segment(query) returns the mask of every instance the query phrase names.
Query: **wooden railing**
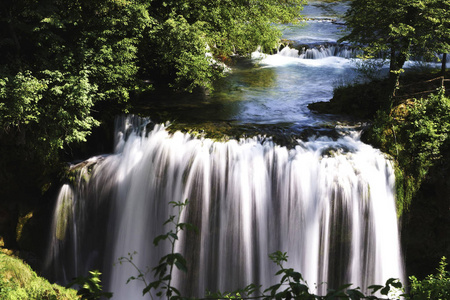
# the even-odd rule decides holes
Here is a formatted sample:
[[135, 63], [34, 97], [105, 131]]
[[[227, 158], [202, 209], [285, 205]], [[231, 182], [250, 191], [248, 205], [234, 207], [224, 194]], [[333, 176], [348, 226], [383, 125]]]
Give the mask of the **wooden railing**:
[[[395, 95], [396, 100], [415, 98], [419, 96], [425, 96], [435, 92], [438, 88], [443, 87], [449, 86], [450, 79], [445, 79], [444, 75], [432, 79], [419, 82], [415, 82], [410, 84], [405, 85], [401, 85], [397, 91], [396, 96]], [[406, 90], [412, 90], [412, 92], [406, 93], [404, 94], [401, 92]], [[435, 88], [431, 89], [433, 82], [436, 82]], [[422, 89], [427, 89], [425, 91]]]

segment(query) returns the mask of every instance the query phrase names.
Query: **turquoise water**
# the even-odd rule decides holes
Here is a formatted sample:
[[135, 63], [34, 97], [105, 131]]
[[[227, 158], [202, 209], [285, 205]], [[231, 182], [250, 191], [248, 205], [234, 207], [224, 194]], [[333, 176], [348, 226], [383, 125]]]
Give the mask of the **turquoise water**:
[[[251, 58], [236, 58], [226, 77], [216, 82], [214, 91], [205, 95], [191, 95], [187, 97], [161, 95], [153, 98], [150, 106], [164, 111], [164, 115], [170, 121], [190, 123], [207, 122], [227, 122], [234, 125], [257, 124], [284, 125], [288, 124], [296, 129], [304, 127], [321, 126], [326, 123], [334, 123], [345, 118], [333, 116], [321, 116], [313, 113], [306, 107], [310, 103], [320, 101], [327, 101], [332, 98], [334, 87], [350, 82], [355, 76], [355, 65], [352, 59], [338, 56], [328, 53], [332, 49], [336, 48], [334, 44], [343, 34], [342, 25], [333, 21], [347, 8], [345, 4], [328, 4], [333, 10], [315, 6], [313, 1], [310, 6], [305, 8], [304, 13], [307, 18], [312, 18], [294, 25], [290, 24], [281, 26], [283, 33], [283, 37], [292, 41], [296, 44], [315, 45], [314, 50], [309, 50], [316, 59], [305, 59], [294, 50], [285, 49], [276, 55], [266, 55], [255, 50]], [[323, 45], [322, 49], [316, 48]]]

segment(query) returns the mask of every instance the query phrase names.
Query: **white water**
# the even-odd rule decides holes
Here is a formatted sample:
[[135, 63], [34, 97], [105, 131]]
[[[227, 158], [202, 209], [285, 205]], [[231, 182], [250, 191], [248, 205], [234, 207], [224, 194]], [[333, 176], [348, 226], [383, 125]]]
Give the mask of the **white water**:
[[[288, 266], [302, 273], [313, 292], [320, 293], [344, 283], [352, 283], [353, 287], [383, 284], [389, 277], [404, 279], [395, 208], [393, 171], [389, 161], [377, 150], [360, 142], [356, 132], [347, 132], [338, 139], [319, 137], [299, 141], [293, 150], [280, 146], [263, 137], [237, 141], [220, 142], [192, 137], [178, 132], [171, 136], [162, 124], [145, 134], [143, 129], [148, 120], [131, 117], [118, 120], [115, 153], [106, 157], [95, 157], [78, 167], [81, 173], [73, 185], [64, 185], [57, 203], [47, 266], [50, 278], [65, 282], [76, 276], [86, 276], [91, 269], [101, 269], [105, 289], [114, 293], [114, 299], [142, 299], [143, 282], [135, 281], [126, 284], [128, 277], [138, 275], [130, 264], [118, 264], [118, 258], [136, 252], [132, 261], [142, 269], [156, 267], [160, 258], [170, 251], [166, 243], [154, 248], [153, 238], [171, 229], [161, 225], [174, 212], [168, 203], [188, 199], [190, 203], [182, 218], [198, 227], [199, 233], [181, 237], [176, 249], [188, 259], [188, 275], [178, 274], [174, 284], [186, 295], [202, 296], [206, 289], [223, 291], [243, 287], [250, 283], [258, 283], [266, 287], [280, 280], [272, 275], [278, 270], [267, 255], [278, 250], [289, 253]], [[228, 78], [232, 83], [230, 88], [217, 93], [221, 97], [209, 99], [205, 106], [194, 112], [201, 119], [211, 121], [222, 120], [246, 124], [283, 124], [289, 122], [296, 128], [311, 127], [331, 121], [326, 117], [314, 115], [305, 108], [309, 102], [330, 100], [334, 82], [354, 78], [354, 65], [346, 48], [310, 48], [309, 53], [286, 48], [273, 56], [254, 52], [251, 68], [232, 71]], [[334, 43], [339, 37], [338, 26], [328, 21], [310, 21], [302, 28], [287, 26], [284, 36], [300, 44]], [[316, 18], [323, 12], [318, 5], [305, 8], [306, 15]], [[180, 106], [181, 98], [173, 102], [176, 109]], [[338, 5], [334, 8], [340, 12], [346, 8]]]
[[[169, 202], [189, 199], [190, 203], [183, 217], [183, 221], [195, 224], [200, 229], [198, 234], [182, 238], [177, 248], [189, 261], [187, 278], [179, 277], [175, 284], [186, 293], [201, 296], [207, 290], [232, 290], [255, 282], [267, 287], [278, 280], [272, 276], [277, 270], [268, 258], [268, 254], [278, 250], [289, 253], [288, 265], [301, 272], [313, 291], [319, 293], [343, 283], [353, 283], [355, 287], [383, 283], [389, 278], [403, 278], [402, 267], [393, 192], [394, 178], [390, 163], [376, 150], [360, 142], [357, 137], [345, 136], [335, 141], [323, 138], [302, 142], [294, 149], [288, 149], [256, 138], [237, 141], [219, 142], [196, 138], [178, 132], [171, 136], [161, 124], [145, 136], [133, 133], [126, 140], [119, 140], [118, 152], [97, 162], [90, 179], [80, 184], [71, 197], [61, 195], [61, 199], [71, 199], [73, 216], [67, 220], [74, 220], [64, 241], [54, 240], [52, 251], [53, 263], [65, 275], [99, 267], [105, 272], [106, 287], [114, 293], [114, 299], [140, 299], [144, 286], [139, 282], [125, 283], [130, 276], [135, 276], [136, 272], [129, 264], [112, 266], [118, 258], [137, 251], [133, 261], [141, 268], [156, 266], [159, 258], [170, 250], [165, 246], [153, 247], [152, 241], [154, 237], [169, 230], [161, 225], [171, 213]], [[98, 266], [90, 260], [95, 256], [104, 258]], [[81, 220], [85, 228], [76, 230]], [[318, 290], [314, 290], [314, 284], [319, 284]], [[64, 265], [57, 257], [64, 258]]]

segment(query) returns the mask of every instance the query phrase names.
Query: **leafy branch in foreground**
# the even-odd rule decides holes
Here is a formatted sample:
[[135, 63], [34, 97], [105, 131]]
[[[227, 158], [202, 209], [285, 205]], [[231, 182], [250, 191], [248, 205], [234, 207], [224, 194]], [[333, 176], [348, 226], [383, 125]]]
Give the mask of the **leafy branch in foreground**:
[[163, 225], [172, 224], [174, 225], [174, 229], [169, 230], [167, 233], [157, 236], [153, 242], [156, 247], [162, 241], [168, 240], [171, 245], [171, 252], [161, 258], [158, 265], [152, 269], [156, 280], [148, 284], [147, 283], [145, 277], [149, 271], [144, 272], [135, 265], [132, 260], [132, 255], [129, 254], [129, 257], [123, 257], [119, 258], [120, 263], [125, 262], [131, 263], [134, 268], [138, 271], [138, 276], [129, 278], [128, 282], [132, 280], [142, 280], [146, 286], [143, 290], [143, 295], [149, 293], [153, 300], [152, 290], [156, 291], [156, 296], [160, 297], [164, 295], [169, 299], [182, 299], [181, 294], [179, 290], [172, 285], [172, 280], [174, 265], [179, 271], [187, 272], [186, 261], [182, 254], [174, 252], [176, 243], [179, 238], [178, 235], [182, 230], [187, 229], [197, 231], [197, 228], [191, 224], [187, 223], [181, 223], [180, 220], [183, 209], [187, 206], [188, 202], [186, 199], [184, 202], [177, 202], [173, 201], [169, 203], [177, 210], [177, 215], [172, 215], [167, 219]]
[[[376, 300], [389, 299], [388, 297], [392, 291], [402, 291], [402, 283], [397, 280], [392, 278], [386, 281], [385, 286], [377, 285], [369, 286], [372, 295], [368, 296], [361, 292], [359, 287], [350, 290], [351, 284], [345, 284], [335, 289], [329, 289], [326, 295], [322, 296], [311, 293], [307, 284], [300, 273], [291, 268], [284, 268], [283, 263], [287, 262], [288, 257], [286, 252], [277, 251], [269, 255], [269, 258], [280, 268], [276, 275], [282, 275], [280, 282], [265, 289], [263, 293], [259, 292], [259, 287], [254, 284], [249, 285], [243, 289], [240, 289], [233, 292], [220, 292], [208, 294], [207, 299], [262, 299], [266, 300], [271, 299], [288, 299], [311, 300], [330, 300], [339, 299], [356, 300], [367, 299]], [[383, 296], [388, 298], [379, 298], [373, 295], [378, 292]], [[261, 295], [252, 296], [253, 293], [259, 293]]]
[[94, 300], [99, 299], [103, 297], [109, 299], [114, 295], [109, 292], [104, 292], [100, 283], [101, 282], [100, 277], [101, 273], [97, 270], [92, 270], [94, 271], [89, 271], [91, 277], [80, 276], [76, 278], [70, 283], [68, 287], [73, 287], [71, 286], [77, 285], [81, 287], [78, 291], [77, 295], [81, 296], [81, 300]]
[[[389, 279], [384, 286], [380, 285], [374, 285], [367, 288], [371, 290], [372, 296], [366, 296], [360, 291], [360, 287], [350, 290], [351, 284], [345, 284], [336, 289], [329, 289], [325, 296], [321, 296], [311, 293], [307, 284], [300, 273], [291, 268], [286, 268], [282, 265], [289, 260], [286, 252], [277, 251], [269, 255], [269, 258], [279, 267], [279, 271], [275, 275], [282, 276], [280, 282], [267, 288], [261, 293], [261, 285], [251, 284], [242, 289], [239, 289], [232, 292], [219, 292], [212, 293], [208, 291], [205, 299], [289, 299], [312, 300], [328, 300], [341, 299], [356, 300], [365, 299], [380, 300], [389, 298], [379, 298], [372, 294], [378, 293], [384, 296], [388, 297], [393, 290], [398, 291], [402, 291], [402, 283], [395, 279]], [[172, 215], [165, 221], [163, 225], [171, 224], [175, 227], [164, 234], [156, 237], [153, 242], [156, 247], [162, 241], [168, 240], [171, 245], [171, 252], [161, 258], [158, 265], [152, 269], [155, 279], [153, 282], [147, 283], [146, 277], [150, 270], [142, 271], [133, 261], [133, 256], [136, 252], [125, 257], [118, 258], [120, 263], [126, 262], [131, 264], [138, 272], [138, 276], [133, 276], [128, 279], [127, 283], [133, 280], [140, 280], [144, 282], [145, 286], [143, 290], [143, 295], [150, 294], [151, 298], [155, 295], [158, 297], [167, 297], [167, 299], [188, 299], [181, 295], [180, 291], [172, 285], [174, 266], [180, 271], [187, 272], [187, 263], [182, 254], [175, 252], [175, 245], [179, 238], [180, 231], [187, 229], [197, 231], [196, 227], [188, 223], [181, 223], [180, 220], [183, 209], [187, 206], [188, 202], [187, 200], [183, 202], [169, 202], [173, 207], [178, 210], [176, 215]]]
[[[219, 291], [214, 293], [207, 291], [206, 299], [288, 299], [311, 300], [334, 300], [338, 299], [349, 300], [360, 300], [364, 299], [377, 300], [399, 299], [402, 297], [409, 300], [442, 299], [450, 299], [450, 272], [445, 270], [447, 265], [445, 256], [443, 257], [436, 275], [429, 275], [422, 282], [411, 276], [411, 293], [403, 293], [403, 284], [397, 279], [388, 279], [384, 285], [374, 285], [367, 287], [371, 295], [366, 295], [361, 291], [360, 287], [350, 288], [352, 284], [345, 284], [335, 289], [329, 289], [326, 295], [322, 296], [311, 293], [307, 283], [300, 273], [291, 268], [285, 268], [283, 264], [289, 260], [286, 252], [276, 251], [268, 256], [279, 268], [275, 276], [282, 276], [280, 282], [261, 291], [261, 285], [251, 284], [242, 289], [229, 292], [223, 292]], [[157, 297], [167, 297], [167, 299], [188, 299], [181, 295], [180, 291], [172, 285], [173, 266], [185, 273], [187, 270], [187, 262], [181, 254], [175, 252], [175, 247], [180, 231], [187, 229], [198, 231], [196, 227], [191, 224], [180, 222], [181, 213], [188, 203], [187, 200], [183, 202], [169, 202], [172, 206], [178, 210], [177, 215], [171, 215], [163, 225], [173, 224], [174, 228], [163, 234], [156, 237], [153, 242], [156, 247], [161, 241], [168, 240], [171, 245], [170, 253], [161, 258], [158, 265], [152, 269], [156, 280], [148, 284], [145, 277], [151, 270], [143, 272], [133, 261], [133, 254], [119, 258], [120, 263], [125, 262], [130, 263], [138, 272], [138, 276], [129, 278], [127, 283], [132, 280], [142, 280], [145, 285], [143, 295], [149, 293], [153, 300], [152, 289]], [[200, 300], [202, 298], [190, 298]]]
[[437, 270], [437, 274], [435, 275], [432, 274], [427, 276], [424, 280], [420, 281], [414, 276], [412, 276], [409, 278], [411, 282], [411, 295], [409, 299], [415, 299], [419, 300], [426, 299], [450, 299], [450, 271], [445, 270], [448, 264], [446, 261], [446, 257], [442, 257], [441, 261]]

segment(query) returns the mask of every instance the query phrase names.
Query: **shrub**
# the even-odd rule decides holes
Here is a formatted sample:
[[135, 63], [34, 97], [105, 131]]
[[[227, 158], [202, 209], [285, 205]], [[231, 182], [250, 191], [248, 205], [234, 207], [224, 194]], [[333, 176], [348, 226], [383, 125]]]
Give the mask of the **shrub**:
[[450, 272], [445, 270], [446, 266], [447, 266], [446, 257], [442, 257], [441, 261], [437, 269], [437, 273], [429, 275], [424, 279], [420, 281], [414, 276], [410, 276], [411, 286], [411, 290], [410, 294], [409, 299], [419, 300], [424, 299], [434, 299], [439, 300], [450, 299]]

